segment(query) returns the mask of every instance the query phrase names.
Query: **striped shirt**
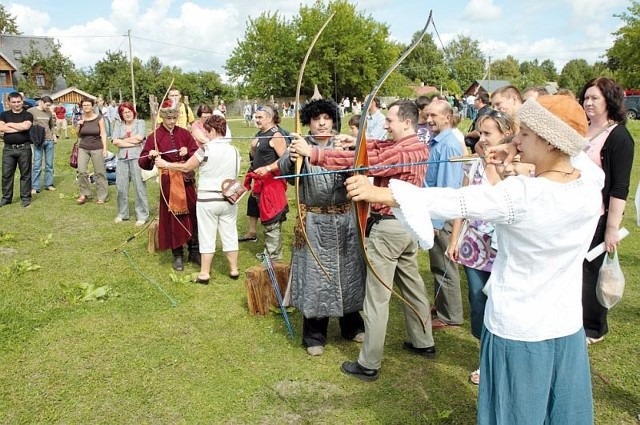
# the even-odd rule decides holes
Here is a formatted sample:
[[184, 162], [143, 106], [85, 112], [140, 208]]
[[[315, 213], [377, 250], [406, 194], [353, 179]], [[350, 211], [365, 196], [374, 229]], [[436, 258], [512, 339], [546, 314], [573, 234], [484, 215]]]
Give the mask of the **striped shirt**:
[[[367, 140], [367, 149], [370, 166], [404, 164], [427, 161], [429, 154], [428, 147], [413, 134], [397, 141], [385, 141]], [[369, 170], [367, 174], [374, 178], [374, 185], [381, 187], [387, 187], [391, 179], [402, 180], [422, 188], [427, 168], [426, 164], [419, 165], [401, 165], [397, 167], [381, 169]], [[309, 161], [314, 165], [318, 165], [330, 170], [346, 169], [354, 166], [355, 151], [349, 150], [322, 150], [314, 147]], [[371, 212], [387, 215], [392, 215], [391, 208], [383, 204], [371, 204]]]

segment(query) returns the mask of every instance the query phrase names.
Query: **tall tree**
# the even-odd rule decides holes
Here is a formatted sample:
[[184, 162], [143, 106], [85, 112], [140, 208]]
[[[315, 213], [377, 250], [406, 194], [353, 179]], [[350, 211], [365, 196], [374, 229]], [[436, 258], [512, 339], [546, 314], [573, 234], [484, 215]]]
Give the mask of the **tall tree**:
[[546, 59], [540, 63], [540, 67], [543, 71], [545, 75], [546, 81], [553, 82], [557, 81], [559, 77], [557, 70], [555, 66], [554, 62], [549, 59]]
[[0, 4], [0, 34], [7, 34], [20, 35], [22, 34], [18, 29], [16, 22], [16, 18], [7, 11], [4, 5]]
[[521, 77], [520, 66], [517, 59], [510, 55], [509, 55], [504, 59], [496, 60], [490, 64], [490, 70], [489, 74], [492, 78], [508, 80], [513, 82], [518, 80]]
[[616, 37], [614, 44], [607, 52], [608, 62], [608, 67], [613, 70], [619, 82], [624, 86], [630, 88], [640, 88], [640, 68], [638, 65], [640, 62], [640, 3], [636, 0], [632, 0], [627, 12], [615, 16], [620, 18], [625, 24], [617, 31], [613, 33]]
[[582, 88], [587, 81], [595, 76], [593, 67], [588, 64], [586, 60], [582, 59], [575, 59], [568, 62], [562, 69], [559, 80], [559, 84], [561, 88], [566, 88], [577, 94]]
[[[389, 41], [388, 27], [356, 11], [354, 5], [345, 0], [337, 0], [327, 3], [318, 0], [311, 6], [300, 6], [299, 15], [289, 22], [273, 14], [265, 13], [255, 20], [250, 20], [243, 40], [239, 41], [225, 67], [232, 80], [239, 83], [242, 91], [249, 96], [294, 96], [299, 67], [311, 40], [331, 13], [335, 11], [335, 16], [315, 45], [307, 65], [301, 92], [309, 97], [313, 92], [313, 88], [316, 84], [324, 96], [340, 98], [344, 96], [360, 98], [370, 90], [377, 79], [401, 52], [402, 46]], [[406, 78], [394, 75], [381, 91], [382, 95], [396, 90], [399, 81], [406, 83]]]
[[547, 80], [545, 72], [540, 64], [538, 64], [538, 60], [536, 59], [532, 61], [525, 61], [520, 64], [520, 77], [512, 82], [522, 91], [523, 91], [532, 86], [544, 86], [547, 81], [556, 81], [554, 80]]
[[[436, 46], [431, 34], [427, 34], [407, 59], [400, 65], [400, 72], [410, 80], [416, 83], [420, 82], [438, 87], [447, 83], [449, 79], [447, 66], [445, 62], [443, 53]], [[411, 45], [421, 33], [417, 32], [412, 36]]]
[[250, 97], [267, 97], [272, 94], [279, 95], [290, 90], [291, 85], [295, 83], [296, 60], [299, 56], [300, 48], [303, 39], [297, 39], [295, 29], [290, 22], [281, 17], [276, 13], [265, 12], [255, 19], [249, 19], [243, 40], [239, 41], [225, 67], [232, 81], [239, 83], [243, 88], [246, 95]]
[[484, 73], [485, 65], [485, 60], [479, 46], [479, 42], [467, 36], [462, 35], [450, 42], [445, 49], [445, 56], [450, 66], [450, 75], [459, 85], [463, 91], [471, 85], [473, 81], [481, 79]]

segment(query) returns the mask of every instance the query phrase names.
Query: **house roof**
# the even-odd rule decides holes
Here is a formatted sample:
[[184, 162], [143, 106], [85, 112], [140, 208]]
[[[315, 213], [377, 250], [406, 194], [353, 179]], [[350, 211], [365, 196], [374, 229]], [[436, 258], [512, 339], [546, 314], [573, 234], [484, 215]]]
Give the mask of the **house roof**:
[[55, 101], [58, 98], [67, 94], [71, 92], [75, 92], [81, 94], [82, 96], [90, 98], [95, 100], [97, 96], [94, 96], [75, 87], [71, 87], [64, 89], [54, 93], [49, 96]]
[[421, 96], [426, 95], [430, 93], [436, 93], [439, 91], [437, 87], [425, 85], [422, 85], [418, 86], [410, 86], [411, 88], [414, 92], [416, 96]]
[[16, 70], [18, 70], [18, 68], [16, 64], [12, 61], [10, 57], [1, 51], [0, 52], [0, 57], [1, 57], [12, 67]]
[[[43, 55], [47, 56], [53, 53], [54, 39], [49, 37], [14, 35], [0, 34], [0, 52], [5, 60], [9, 61], [16, 70], [18, 79], [22, 77], [20, 58], [15, 56], [19, 54], [24, 56], [28, 55], [31, 49], [32, 43], [35, 49], [43, 53]], [[65, 80], [60, 76], [56, 76], [54, 90], [60, 90], [66, 86]]]
[[475, 83], [478, 83], [477, 84], [488, 92], [491, 93], [500, 88], [506, 86], [511, 85], [511, 83], [507, 80], [476, 80]]

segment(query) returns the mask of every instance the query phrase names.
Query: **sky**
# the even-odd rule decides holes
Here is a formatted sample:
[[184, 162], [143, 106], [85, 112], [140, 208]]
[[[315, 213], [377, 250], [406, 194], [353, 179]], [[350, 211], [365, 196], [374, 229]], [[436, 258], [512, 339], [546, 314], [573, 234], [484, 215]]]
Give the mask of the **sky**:
[[[184, 71], [214, 71], [225, 77], [224, 65], [239, 40], [243, 39], [248, 19], [257, 17], [265, 11], [278, 12], [281, 16], [291, 17], [297, 14], [300, 4], [309, 5], [313, 0], [199, 0], [183, 1], [161, 0], [119, 0], [84, 2], [37, 0], [15, 2], [3, 1], [7, 11], [16, 17], [17, 25], [24, 35], [52, 37], [61, 44], [63, 53], [73, 61], [78, 68], [89, 68], [104, 57], [107, 51], [123, 51], [128, 57], [130, 44], [126, 33], [130, 30], [133, 55], [145, 61], [151, 56], [157, 56], [163, 65], [178, 66]], [[614, 41], [613, 34], [623, 23], [616, 15], [626, 12], [630, 2], [626, 0], [521, 0], [517, 2], [508, 0], [352, 0], [358, 11], [388, 25], [392, 39], [408, 44], [413, 33], [423, 28], [431, 8], [435, 25], [444, 45], [462, 34], [479, 41], [484, 55], [492, 61], [512, 55], [520, 61], [552, 59], [559, 72], [570, 59], [585, 59], [591, 64], [602, 59]], [[439, 42], [431, 26], [430, 31], [439, 47]]]

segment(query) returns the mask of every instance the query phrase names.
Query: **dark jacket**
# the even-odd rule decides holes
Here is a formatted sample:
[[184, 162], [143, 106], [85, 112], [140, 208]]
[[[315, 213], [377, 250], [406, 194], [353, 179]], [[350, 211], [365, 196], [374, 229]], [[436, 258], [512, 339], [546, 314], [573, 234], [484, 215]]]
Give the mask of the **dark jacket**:
[[626, 126], [622, 124], [618, 124], [611, 132], [605, 141], [600, 153], [603, 170], [605, 174], [605, 182], [602, 191], [603, 200], [606, 214], [608, 211], [610, 197], [614, 197], [625, 201], [629, 193], [630, 181], [630, 176], [633, 162], [634, 152], [634, 141]]

